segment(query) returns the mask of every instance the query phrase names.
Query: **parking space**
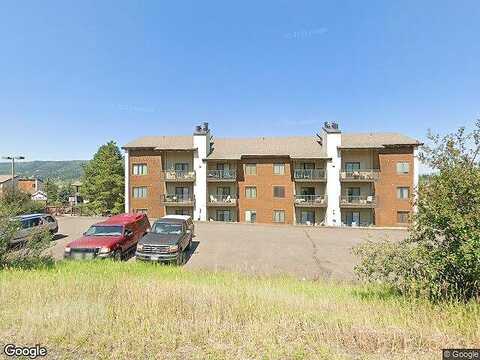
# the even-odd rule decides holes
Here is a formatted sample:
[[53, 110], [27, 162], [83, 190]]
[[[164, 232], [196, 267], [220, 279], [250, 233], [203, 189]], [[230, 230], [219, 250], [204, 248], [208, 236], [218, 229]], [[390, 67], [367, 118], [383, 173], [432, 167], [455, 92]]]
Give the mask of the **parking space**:
[[[387, 238], [398, 241], [406, 235], [406, 230], [392, 230], [341, 228], [316, 228], [312, 227], [225, 223], [197, 223], [192, 252], [188, 255], [187, 268], [198, 269], [237, 271], [256, 274], [289, 274], [303, 279], [328, 278], [343, 280], [354, 279], [353, 269], [356, 260], [351, 253], [351, 248], [364, 240]], [[54, 257], [58, 259], [62, 258], [65, 244], [79, 237], [92, 224], [100, 220], [99, 218], [75, 218], [66, 217], [58, 219], [60, 234], [51, 250]]]

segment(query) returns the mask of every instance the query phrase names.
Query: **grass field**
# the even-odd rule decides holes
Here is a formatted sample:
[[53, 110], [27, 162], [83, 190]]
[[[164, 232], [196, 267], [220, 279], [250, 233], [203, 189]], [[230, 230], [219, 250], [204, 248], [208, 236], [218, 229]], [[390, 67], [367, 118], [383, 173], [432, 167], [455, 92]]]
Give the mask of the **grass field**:
[[250, 277], [240, 274], [195, 272], [179, 268], [138, 263], [84, 262], [61, 263], [52, 269], [31, 271], [9, 270], [0, 272], [0, 342], [27, 345], [40, 344], [47, 347], [50, 358], [75, 359], [82, 358], [133, 359], [137, 358], [182, 359], [440, 359], [442, 347], [480, 347], [480, 307], [479, 303], [433, 305], [427, 302], [403, 298], [377, 288], [354, 285], [301, 281], [286, 277]]

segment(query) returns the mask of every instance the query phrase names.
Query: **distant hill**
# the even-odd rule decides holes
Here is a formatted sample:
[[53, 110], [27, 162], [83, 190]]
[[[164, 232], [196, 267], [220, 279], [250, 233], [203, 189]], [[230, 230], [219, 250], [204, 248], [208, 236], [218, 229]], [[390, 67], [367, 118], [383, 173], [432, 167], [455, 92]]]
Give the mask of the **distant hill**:
[[[74, 160], [70, 161], [43, 161], [21, 162], [16, 163], [16, 174], [20, 176], [30, 177], [35, 176], [45, 179], [50, 178], [59, 181], [73, 181], [81, 178], [84, 174], [82, 165], [86, 164], [89, 161], [81, 160]], [[7, 175], [11, 174], [11, 162], [0, 162], [0, 175]]]

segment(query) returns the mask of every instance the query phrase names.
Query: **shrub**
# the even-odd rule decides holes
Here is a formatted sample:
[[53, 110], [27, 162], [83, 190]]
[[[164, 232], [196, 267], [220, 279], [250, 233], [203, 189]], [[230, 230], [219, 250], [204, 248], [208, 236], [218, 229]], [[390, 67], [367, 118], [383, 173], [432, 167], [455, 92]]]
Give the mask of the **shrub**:
[[20, 225], [18, 221], [11, 221], [16, 214], [17, 208], [11, 208], [0, 202], [0, 268], [11, 267], [18, 267], [29, 268], [53, 264], [52, 258], [45, 254], [45, 250], [49, 247], [53, 236], [46, 230], [41, 230], [33, 231], [27, 239], [25, 243], [17, 246], [11, 246], [11, 240], [18, 230]]
[[396, 244], [385, 241], [377, 243], [369, 242], [361, 245], [354, 250], [361, 260], [356, 270], [359, 277], [368, 281], [379, 281], [384, 282], [401, 292], [428, 297], [433, 300], [467, 300], [480, 297], [480, 121], [477, 121], [475, 130], [467, 135], [462, 127], [456, 133], [441, 137], [437, 135], [428, 135], [433, 145], [424, 147], [422, 157], [425, 162], [438, 171], [426, 182], [421, 184], [418, 190], [417, 213], [414, 215], [408, 238]]

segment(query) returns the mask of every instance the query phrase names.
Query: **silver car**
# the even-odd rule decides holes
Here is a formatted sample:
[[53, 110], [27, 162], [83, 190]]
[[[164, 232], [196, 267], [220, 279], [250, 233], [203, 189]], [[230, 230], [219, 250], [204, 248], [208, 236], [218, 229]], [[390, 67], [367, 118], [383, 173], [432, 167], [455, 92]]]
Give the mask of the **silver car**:
[[20, 224], [20, 229], [16, 233], [13, 238], [10, 242], [12, 244], [17, 244], [26, 241], [29, 235], [36, 229], [46, 229], [52, 234], [56, 234], [58, 231], [58, 224], [55, 218], [48, 214], [32, 214], [28, 215], [24, 215], [16, 217], [11, 221], [18, 221]]

